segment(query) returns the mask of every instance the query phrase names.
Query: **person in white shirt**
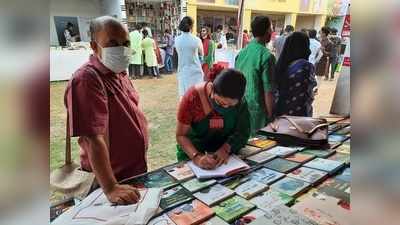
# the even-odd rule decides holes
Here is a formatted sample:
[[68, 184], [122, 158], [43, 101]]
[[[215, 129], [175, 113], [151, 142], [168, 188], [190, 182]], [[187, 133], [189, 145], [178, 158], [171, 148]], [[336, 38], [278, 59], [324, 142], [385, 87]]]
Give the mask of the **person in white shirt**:
[[308, 35], [309, 33], [310, 45], [310, 49], [311, 53], [309, 57], [309, 62], [316, 66], [316, 63], [321, 59], [322, 55], [321, 46], [320, 42], [316, 39], [317, 31], [314, 29], [310, 29]]
[[226, 33], [222, 25], [218, 25], [217, 28], [216, 40], [215, 40], [217, 44], [217, 47], [215, 51], [215, 62], [224, 61], [224, 62], [227, 61], [226, 56], [227, 45], [227, 41], [225, 33]]

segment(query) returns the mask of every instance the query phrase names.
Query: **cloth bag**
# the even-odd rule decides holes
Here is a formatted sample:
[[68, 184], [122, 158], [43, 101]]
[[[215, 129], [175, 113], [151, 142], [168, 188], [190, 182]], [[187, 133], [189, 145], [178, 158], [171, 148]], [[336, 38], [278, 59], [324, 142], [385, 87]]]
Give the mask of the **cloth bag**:
[[267, 136], [271, 139], [275, 140], [280, 143], [286, 145], [296, 145], [314, 147], [325, 147], [328, 143], [328, 124], [326, 119], [320, 118], [303, 117], [293, 116], [280, 116], [259, 131], [262, 134]]
[[60, 192], [67, 197], [75, 197], [79, 199], [85, 198], [88, 194], [90, 190], [95, 179], [95, 175], [93, 173], [82, 170], [79, 164], [72, 161], [71, 156], [71, 141], [69, 125], [69, 116], [67, 116], [66, 135], [65, 158], [64, 165], [50, 173], [50, 190]]

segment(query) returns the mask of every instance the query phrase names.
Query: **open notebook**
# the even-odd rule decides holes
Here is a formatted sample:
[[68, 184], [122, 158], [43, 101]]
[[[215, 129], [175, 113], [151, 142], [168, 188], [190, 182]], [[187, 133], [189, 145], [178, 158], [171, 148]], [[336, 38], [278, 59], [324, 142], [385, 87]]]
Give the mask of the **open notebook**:
[[55, 220], [52, 224], [61, 225], [67, 224], [70, 225], [94, 225], [98, 224], [117, 225], [145, 225], [156, 212], [158, 208], [161, 199], [162, 189], [158, 188], [140, 189], [141, 198], [137, 204], [113, 206], [108, 200], [101, 188], [99, 188], [88, 196], [79, 204], [71, 208]]
[[243, 161], [238, 157], [234, 155], [231, 155], [229, 159], [227, 164], [224, 164], [217, 168], [212, 170], [206, 170], [201, 168], [196, 165], [191, 161], [188, 162], [189, 167], [190, 167], [197, 178], [202, 179], [220, 177], [225, 177], [230, 176], [237, 173], [245, 170], [250, 169], [250, 166]]

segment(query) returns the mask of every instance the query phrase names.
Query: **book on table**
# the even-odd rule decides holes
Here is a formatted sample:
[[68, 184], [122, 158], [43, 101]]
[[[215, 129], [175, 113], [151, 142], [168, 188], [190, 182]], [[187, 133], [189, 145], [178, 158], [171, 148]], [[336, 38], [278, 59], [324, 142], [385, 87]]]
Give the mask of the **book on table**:
[[259, 209], [254, 209], [240, 218], [235, 220], [232, 224], [237, 225], [245, 225], [250, 223], [256, 219], [265, 215], [265, 212]]
[[250, 211], [255, 208], [255, 205], [254, 205], [240, 196], [236, 195], [232, 197], [227, 199], [215, 206], [213, 208], [217, 216], [218, 216], [228, 223], [232, 223], [233, 222]]
[[276, 191], [278, 191], [286, 194], [293, 197], [297, 197], [301, 194], [305, 192], [310, 186], [310, 184], [304, 181], [293, 178], [287, 177], [284, 178], [272, 184], [270, 188]]
[[260, 164], [260, 163], [264, 163], [273, 159], [277, 157], [276, 155], [272, 154], [267, 151], [263, 151], [263, 152], [258, 153], [254, 155], [247, 157], [246, 159], [257, 163]]
[[338, 152], [333, 155], [327, 158], [327, 159], [343, 163], [347, 165], [349, 165], [351, 163], [350, 158], [350, 154], [347, 154]]
[[115, 205], [111, 204], [101, 188], [99, 188], [90, 194], [79, 204], [72, 207], [64, 213], [54, 220], [52, 224], [61, 225], [67, 224], [72, 225], [78, 225], [115, 224], [123, 224], [142, 225], [147, 224], [150, 219], [155, 215], [158, 209], [162, 193], [162, 189], [160, 188], [139, 189], [140, 195], [140, 199], [136, 204], [126, 205]]
[[250, 169], [250, 168], [251, 167], [238, 157], [234, 155], [231, 155], [228, 160], [227, 164], [223, 164], [215, 169], [211, 170], [206, 170], [201, 168], [196, 165], [191, 161], [188, 162], [188, 164], [198, 179], [203, 179], [219, 177], [225, 177], [230, 176], [243, 171]]
[[288, 156], [298, 151], [296, 148], [287, 147], [281, 146], [276, 146], [266, 151], [268, 152], [268, 153], [276, 155], [283, 158]]
[[336, 176], [335, 179], [337, 179], [347, 182], [349, 182], [350, 184], [351, 180], [351, 168], [349, 167], [345, 169], [342, 172]]
[[163, 192], [163, 194], [160, 202], [160, 206], [163, 210], [167, 210], [172, 208], [178, 205], [191, 200], [193, 199], [193, 197], [190, 192], [185, 189], [181, 186], [177, 186]]
[[213, 217], [202, 224], [200, 225], [231, 225], [229, 224], [217, 216], [215, 216]]
[[273, 207], [280, 205], [290, 205], [294, 202], [294, 198], [286, 194], [270, 189], [271, 190], [269, 190], [257, 195], [251, 199], [250, 198], [250, 202], [254, 204], [260, 209], [266, 212], [270, 211]]
[[351, 211], [345, 207], [338, 203], [338, 199], [331, 197], [327, 196], [321, 197], [316, 197], [310, 196], [295, 204], [292, 208], [301, 214], [315, 221], [320, 225], [348, 225], [352, 224], [351, 215]]
[[253, 138], [249, 139], [248, 143], [246, 144], [260, 148], [264, 150], [268, 149], [277, 145], [277, 142], [273, 140], [268, 139], [266, 136], [260, 135], [258, 135]]
[[265, 167], [282, 173], [286, 173], [290, 172], [295, 169], [301, 166], [301, 164], [296, 162], [291, 161], [280, 158], [277, 158], [263, 165], [265, 166]]
[[306, 148], [300, 153], [310, 155], [321, 158], [326, 158], [334, 154], [335, 154], [336, 150], [332, 149], [314, 149]]
[[266, 168], [261, 168], [249, 174], [250, 179], [269, 185], [285, 176], [285, 174], [279, 172]]
[[346, 165], [342, 162], [339, 162], [327, 159], [317, 158], [316, 158], [311, 161], [303, 165], [306, 167], [307, 167], [324, 171], [331, 175], [335, 173], [339, 170]]
[[184, 181], [194, 177], [195, 175], [185, 161], [184, 163], [180, 163], [166, 167], [164, 169], [167, 173], [173, 177], [178, 181]]
[[249, 156], [254, 155], [263, 151], [264, 151], [264, 149], [257, 147], [249, 145], [245, 145], [245, 147], [241, 148], [238, 153], [238, 156], [243, 159]]
[[132, 182], [132, 186], [139, 187], [139, 188], [143, 187], [150, 188], [160, 188], [167, 189], [174, 186], [175, 186], [179, 184], [170, 176], [163, 170], [158, 170], [143, 175], [134, 179]]
[[288, 174], [287, 176], [293, 178], [297, 179], [302, 180], [309, 183], [313, 185], [317, 185], [318, 184], [324, 179], [328, 176], [328, 173], [320, 170], [304, 167], [301, 167], [297, 169]]
[[195, 225], [200, 224], [206, 221], [211, 218], [214, 214], [213, 210], [203, 203], [196, 199], [191, 202], [187, 203], [186, 203], [175, 208], [169, 212], [168, 211], [168, 215], [171, 219], [177, 225]]
[[195, 197], [209, 206], [211, 206], [228, 198], [234, 195], [234, 191], [220, 184], [217, 184], [202, 190], [193, 194], [194, 198]]
[[150, 220], [148, 224], [146, 225], [176, 225], [168, 216], [167, 214], [163, 214]]
[[347, 126], [347, 127], [342, 128], [338, 130], [331, 134], [342, 135], [346, 135], [351, 133], [351, 126]]
[[347, 138], [349, 138], [344, 135], [343, 135], [332, 134], [328, 136], [328, 142], [331, 144], [340, 143], [346, 140]]
[[250, 180], [247, 182], [245, 182], [236, 187], [234, 190], [236, 193], [238, 195], [246, 199], [249, 199], [258, 194], [262, 192], [267, 190], [269, 188], [268, 185], [264, 184], [254, 180]]
[[249, 224], [250, 225], [305, 225], [319, 225], [319, 224], [312, 220], [302, 215], [295, 210], [286, 206], [282, 205], [279, 205], [272, 208], [272, 209], [265, 213], [265, 215], [261, 217], [259, 217]]
[[249, 181], [250, 179], [250, 177], [246, 176], [245, 177], [241, 176], [237, 176], [236, 178], [228, 181], [229, 182], [224, 183], [224, 186], [232, 190], [239, 186], [240, 185], [244, 183]]
[[303, 164], [315, 158], [316, 157], [315, 155], [311, 155], [302, 153], [297, 153], [290, 155], [284, 158], [287, 160], [292, 161]]
[[337, 152], [345, 154], [349, 154], [350, 156], [351, 152], [351, 147], [352, 146], [343, 144], [339, 146], [335, 149], [336, 151]]
[[200, 190], [208, 187], [218, 182], [214, 179], [204, 180], [200, 180], [196, 178], [194, 178], [192, 179], [187, 181], [183, 183], [182, 184], [183, 187], [192, 193], [196, 192]]
[[339, 199], [347, 203], [350, 203], [351, 186], [350, 182], [348, 182], [338, 179], [333, 178], [329, 178], [317, 188], [317, 192], [321, 194]]

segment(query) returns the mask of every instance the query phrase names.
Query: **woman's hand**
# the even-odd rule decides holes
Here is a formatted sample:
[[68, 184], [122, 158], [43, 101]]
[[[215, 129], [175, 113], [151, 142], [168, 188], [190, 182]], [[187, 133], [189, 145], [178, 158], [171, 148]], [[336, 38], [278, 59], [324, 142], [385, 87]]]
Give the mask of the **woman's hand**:
[[215, 154], [217, 163], [217, 167], [221, 166], [222, 164], [226, 164], [228, 162], [229, 156], [229, 150], [225, 147], [221, 147]]
[[217, 160], [212, 156], [214, 155], [197, 155], [193, 160], [194, 163], [198, 166], [203, 169], [210, 170], [211, 170], [217, 167]]

